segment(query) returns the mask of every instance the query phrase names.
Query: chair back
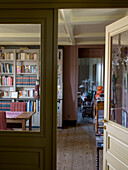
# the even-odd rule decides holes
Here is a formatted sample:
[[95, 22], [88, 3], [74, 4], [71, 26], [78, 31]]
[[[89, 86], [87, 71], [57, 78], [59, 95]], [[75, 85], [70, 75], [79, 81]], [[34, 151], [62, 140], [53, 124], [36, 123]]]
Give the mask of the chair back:
[[10, 111], [26, 111], [26, 102], [12, 102], [11, 104]]
[[7, 130], [6, 116], [6, 112], [2, 111], [0, 111], [0, 129], [3, 130]]

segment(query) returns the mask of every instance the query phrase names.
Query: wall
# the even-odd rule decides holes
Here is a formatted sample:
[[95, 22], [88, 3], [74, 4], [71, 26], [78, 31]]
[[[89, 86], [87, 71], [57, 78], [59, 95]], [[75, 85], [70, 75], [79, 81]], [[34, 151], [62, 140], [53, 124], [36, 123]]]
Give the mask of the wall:
[[[78, 82], [78, 55], [80, 58], [80, 55], [79, 50], [82, 49], [81, 58], [85, 55], [88, 56], [90, 55], [92, 59], [95, 56], [99, 57], [99, 56], [104, 58], [104, 45], [97, 45], [95, 46], [65, 46], [63, 47], [64, 51], [64, 62], [63, 60], [64, 66], [63, 65], [64, 78], [63, 82], [64, 88], [63, 113], [63, 120], [66, 121], [75, 121], [77, 125], [77, 100]], [[87, 48], [93, 48], [93, 53], [91, 50], [87, 50]], [[85, 51], [84, 49], [86, 49], [86, 53]]]
[[63, 116], [63, 120], [69, 120], [73, 121], [73, 120], [77, 121], [77, 92], [78, 72], [78, 63], [77, 50], [76, 46], [64, 46], [64, 70], [63, 68], [64, 76], [64, 82], [63, 80], [64, 88], [64, 102], [63, 107], [64, 105]]

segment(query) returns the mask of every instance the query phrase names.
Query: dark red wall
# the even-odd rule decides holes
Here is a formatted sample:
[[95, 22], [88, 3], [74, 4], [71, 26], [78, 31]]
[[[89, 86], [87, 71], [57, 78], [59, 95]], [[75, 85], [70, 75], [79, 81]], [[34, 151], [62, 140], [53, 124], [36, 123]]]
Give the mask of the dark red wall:
[[[63, 110], [63, 120], [75, 120], [77, 124], [77, 100], [78, 82], [78, 57], [83, 57], [83, 58], [88, 56], [89, 57], [104, 57], [104, 45], [98, 45], [94, 46], [89, 45], [91, 46], [65, 46], [63, 47], [64, 51], [63, 63], [64, 65], [63, 69], [64, 77], [63, 83], [64, 91]], [[91, 49], [93, 50], [90, 50]]]
[[63, 69], [64, 73], [64, 91], [64, 101], [63, 120], [77, 120], [77, 91], [78, 73], [78, 61], [77, 50], [76, 46], [64, 46], [64, 55], [63, 59], [64, 65]]

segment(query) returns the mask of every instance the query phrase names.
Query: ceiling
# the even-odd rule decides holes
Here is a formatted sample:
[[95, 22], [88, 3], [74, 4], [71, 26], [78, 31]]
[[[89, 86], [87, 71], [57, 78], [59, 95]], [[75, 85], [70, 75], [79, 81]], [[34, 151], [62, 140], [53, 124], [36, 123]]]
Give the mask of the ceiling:
[[[77, 45], [104, 44], [105, 42], [105, 26], [127, 15], [128, 15], [128, 9], [60, 9], [58, 15], [58, 45]], [[40, 45], [41, 35], [41, 24], [0, 24], [0, 45]]]
[[127, 15], [128, 15], [128, 9], [60, 9], [59, 12], [59, 19], [58, 24], [59, 22], [58, 31], [58, 45], [92, 45], [101, 44], [105, 44], [105, 26], [106, 26], [115, 21]]

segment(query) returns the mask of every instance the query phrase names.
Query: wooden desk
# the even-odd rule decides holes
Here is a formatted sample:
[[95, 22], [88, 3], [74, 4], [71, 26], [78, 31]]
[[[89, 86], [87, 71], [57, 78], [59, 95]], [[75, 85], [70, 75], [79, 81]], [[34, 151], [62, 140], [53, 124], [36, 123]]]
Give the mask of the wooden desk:
[[96, 139], [96, 170], [99, 170], [99, 150], [103, 150], [103, 136], [97, 136]]
[[[103, 126], [99, 126], [99, 115], [98, 111], [100, 110], [104, 111], [104, 102], [102, 100], [100, 103], [99, 101], [96, 105], [96, 134], [98, 134], [98, 129], [103, 129]], [[101, 118], [104, 119], [104, 116]]]
[[[17, 116], [9, 118], [6, 118], [8, 124], [9, 123], [21, 123], [22, 125], [22, 130], [26, 130], [26, 121], [29, 120], [29, 130], [33, 129], [32, 128], [32, 115], [36, 112], [23, 112]], [[6, 114], [10, 113], [11, 115], [12, 111], [8, 112], [10, 111], [6, 112]], [[14, 111], [13, 113], [16, 113], [17, 111], [16, 112]]]

